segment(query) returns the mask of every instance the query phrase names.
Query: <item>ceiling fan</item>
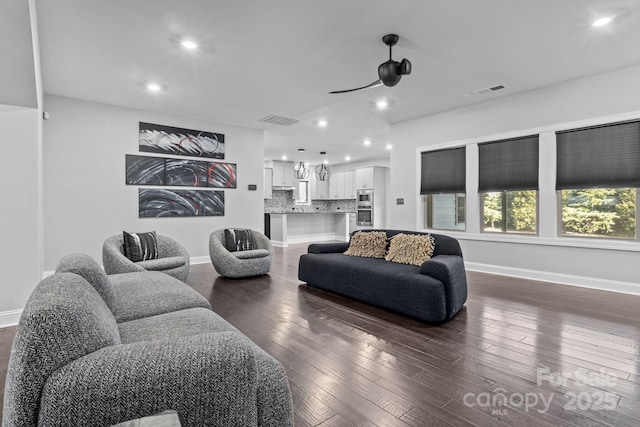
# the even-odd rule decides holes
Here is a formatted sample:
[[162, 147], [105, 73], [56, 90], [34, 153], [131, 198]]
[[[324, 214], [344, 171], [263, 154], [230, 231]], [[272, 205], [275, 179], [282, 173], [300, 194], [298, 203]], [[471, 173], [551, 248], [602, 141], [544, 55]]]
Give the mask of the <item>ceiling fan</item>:
[[395, 34], [388, 34], [382, 37], [382, 41], [389, 47], [389, 60], [379, 65], [378, 70], [379, 79], [368, 85], [362, 87], [351, 89], [328, 92], [332, 94], [346, 93], [378, 86], [383, 85], [390, 87], [397, 85], [400, 80], [402, 75], [407, 75], [411, 73], [411, 62], [405, 58], [400, 62], [392, 60], [392, 47], [399, 41], [399, 36]]

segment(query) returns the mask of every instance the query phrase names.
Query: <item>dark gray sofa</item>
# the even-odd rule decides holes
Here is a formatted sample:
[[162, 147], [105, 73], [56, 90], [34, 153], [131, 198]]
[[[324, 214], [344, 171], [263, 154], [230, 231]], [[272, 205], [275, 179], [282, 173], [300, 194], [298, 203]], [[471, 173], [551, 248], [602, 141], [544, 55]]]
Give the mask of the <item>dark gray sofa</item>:
[[[349, 247], [349, 243], [335, 243], [311, 244], [308, 248], [308, 253], [301, 256], [299, 261], [298, 278], [311, 287], [334, 292], [385, 309], [431, 323], [439, 323], [449, 320], [461, 309], [467, 298], [467, 283], [461, 248], [457, 240], [445, 235], [431, 234], [435, 241], [435, 250], [432, 258], [420, 266], [394, 263], [381, 259], [350, 256], [342, 254]], [[359, 230], [363, 231], [384, 231], [389, 238], [399, 233], [412, 234], [427, 234], [412, 231], [392, 230]]]
[[41, 281], [31, 295], [23, 311], [11, 353], [6, 382], [2, 426], [107, 426], [169, 410], [176, 410], [183, 426], [293, 426], [291, 393], [283, 366], [234, 327], [210, 309], [208, 301], [187, 285], [172, 277], [158, 272], [129, 273], [107, 276], [97, 262], [86, 255], [76, 254], [62, 258], [55, 274]]

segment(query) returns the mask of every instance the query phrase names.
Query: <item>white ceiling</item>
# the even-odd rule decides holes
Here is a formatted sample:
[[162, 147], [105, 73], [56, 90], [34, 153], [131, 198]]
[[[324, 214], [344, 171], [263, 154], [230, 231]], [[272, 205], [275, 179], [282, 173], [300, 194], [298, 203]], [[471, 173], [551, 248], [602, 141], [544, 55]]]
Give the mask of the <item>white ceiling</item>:
[[[353, 161], [389, 157], [385, 145], [390, 142], [389, 125], [406, 120], [640, 63], [640, 16], [637, 0], [324, 0], [232, 0], [37, 0], [44, 92], [52, 94], [265, 130], [265, 157], [277, 158], [286, 153], [293, 160], [320, 161], [319, 151], [327, 151], [330, 163], [342, 163], [348, 153]], [[389, 57], [381, 38], [386, 33], [399, 33], [400, 40], [393, 53], [394, 59], [410, 58], [414, 70], [394, 88], [380, 87], [344, 95], [329, 95], [328, 91], [362, 86], [377, 79], [377, 66]], [[287, 128], [263, 123], [258, 120], [271, 113], [301, 121]], [[178, 46], [182, 37], [192, 37], [201, 44], [196, 52], [187, 52]], [[601, 15], [616, 15], [612, 25], [595, 29], [589, 24]], [[148, 94], [144, 85], [153, 79], [165, 87], [162, 94]], [[393, 105], [385, 112], [376, 111], [374, 101], [385, 96]], [[503, 91], [478, 96], [474, 91], [500, 84], [507, 86]], [[325, 130], [314, 126], [319, 117], [331, 122]], [[363, 138], [372, 138], [372, 146], [362, 147]], [[306, 148], [305, 158], [300, 158], [296, 148]]]

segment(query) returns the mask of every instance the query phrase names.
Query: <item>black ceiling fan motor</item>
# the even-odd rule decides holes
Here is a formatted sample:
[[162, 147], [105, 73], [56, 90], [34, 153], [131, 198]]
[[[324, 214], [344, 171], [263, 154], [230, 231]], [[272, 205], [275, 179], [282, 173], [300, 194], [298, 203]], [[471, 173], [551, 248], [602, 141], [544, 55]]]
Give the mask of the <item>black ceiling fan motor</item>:
[[399, 62], [392, 59], [392, 47], [399, 41], [399, 36], [395, 34], [388, 34], [383, 36], [382, 40], [389, 48], [389, 60], [379, 65], [378, 70], [378, 80], [366, 86], [353, 89], [329, 92], [332, 93], [344, 93], [378, 86], [382, 84], [388, 87], [396, 86], [401, 79], [402, 75], [406, 75], [411, 73], [411, 62], [405, 58], [400, 62]]

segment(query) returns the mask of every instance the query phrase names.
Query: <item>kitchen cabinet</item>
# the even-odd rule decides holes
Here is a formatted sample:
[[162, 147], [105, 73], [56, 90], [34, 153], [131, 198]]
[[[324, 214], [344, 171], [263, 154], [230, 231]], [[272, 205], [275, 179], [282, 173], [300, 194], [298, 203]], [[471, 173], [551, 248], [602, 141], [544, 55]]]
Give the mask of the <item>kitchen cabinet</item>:
[[369, 167], [365, 168], [356, 169], [355, 173], [356, 179], [356, 189], [374, 189], [374, 167]]
[[329, 199], [343, 199], [345, 192], [345, 172], [336, 172], [331, 175], [330, 179], [329, 190]]
[[323, 181], [319, 180], [315, 175], [312, 175], [310, 180], [311, 186], [311, 196], [312, 200], [315, 199], [327, 199], [329, 196], [329, 187], [330, 179]]
[[293, 188], [295, 185], [295, 179], [293, 173], [293, 162], [273, 161], [273, 176], [272, 180], [274, 188], [282, 187], [286, 187]]
[[356, 199], [356, 189], [357, 189], [355, 180], [355, 176], [356, 172], [354, 171], [345, 171], [344, 174], [344, 199]]
[[263, 180], [264, 196], [265, 199], [271, 199], [273, 194], [273, 169], [271, 168], [264, 168]]

